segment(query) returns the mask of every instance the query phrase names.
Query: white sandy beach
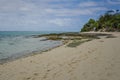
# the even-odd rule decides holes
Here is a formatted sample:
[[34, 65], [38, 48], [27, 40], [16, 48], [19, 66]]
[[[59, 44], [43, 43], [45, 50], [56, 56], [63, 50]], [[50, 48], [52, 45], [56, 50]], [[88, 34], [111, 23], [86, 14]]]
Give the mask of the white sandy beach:
[[96, 39], [92, 41], [86, 42], [82, 44], [75, 48], [66, 47], [65, 45], [51, 50], [51, 51], [41, 53], [43, 54], [39, 54], [32, 56], [28, 56], [30, 57], [23, 58], [10, 62], [0, 65], [0, 80], [120, 80], [120, 33], [111, 33], [113, 34], [117, 37], [115, 38], [106, 38], [104, 37], [100, 39]]

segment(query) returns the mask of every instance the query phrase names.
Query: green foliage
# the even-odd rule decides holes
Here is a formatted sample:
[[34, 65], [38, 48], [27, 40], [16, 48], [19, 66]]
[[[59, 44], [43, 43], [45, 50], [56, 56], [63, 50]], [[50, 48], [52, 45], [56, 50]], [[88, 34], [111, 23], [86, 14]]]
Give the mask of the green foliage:
[[110, 10], [108, 11], [103, 15], [100, 16], [98, 20], [91, 19], [85, 24], [81, 30], [81, 32], [92, 31], [109, 31], [107, 32], [112, 31], [120, 31], [120, 14], [119, 10], [113, 11], [114, 10]]
[[90, 31], [97, 25], [95, 20], [94, 19], [90, 19], [84, 26], [85, 27], [80, 30], [82, 31]]

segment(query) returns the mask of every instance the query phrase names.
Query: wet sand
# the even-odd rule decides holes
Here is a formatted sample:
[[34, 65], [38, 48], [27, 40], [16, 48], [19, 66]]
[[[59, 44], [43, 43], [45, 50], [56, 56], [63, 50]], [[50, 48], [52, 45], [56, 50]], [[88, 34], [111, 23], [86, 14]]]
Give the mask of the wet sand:
[[66, 45], [64, 45], [46, 52], [43, 52], [43, 54], [39, 54], [20, 59], [10, 62], [0, 65], [0, 80], [120, 80], [120, 33], [111, 33], [115, 36], [117, 36], [115, 38], [111, 38], [101, 37], [101, 39], [97, 39], [87, 42], [84, 43], [74, 48], [66, 47]]

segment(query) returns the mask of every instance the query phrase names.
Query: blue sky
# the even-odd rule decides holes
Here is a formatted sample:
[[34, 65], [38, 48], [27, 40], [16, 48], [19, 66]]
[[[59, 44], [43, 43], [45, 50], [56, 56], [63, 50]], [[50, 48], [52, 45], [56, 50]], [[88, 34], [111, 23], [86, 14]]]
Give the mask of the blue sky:
[[80, 30], [87, 21], [91, 18], [97, 19], [97, 18], [108, 10], [115, 9], [120, 9], [120, 0], [0, 0], [0, 31], [80, 31]]

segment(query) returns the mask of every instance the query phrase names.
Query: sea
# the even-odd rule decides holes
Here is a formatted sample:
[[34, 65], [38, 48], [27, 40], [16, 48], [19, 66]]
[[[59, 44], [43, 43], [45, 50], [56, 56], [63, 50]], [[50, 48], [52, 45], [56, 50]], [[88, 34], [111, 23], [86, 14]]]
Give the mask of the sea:
[[51, 49], [55, 47], [59, 46], [63, 44], [62, 41], [56, 41], [48, 40], [44, 40], [46, 39], [45, 37], [35, 38], [34, 35], [39, 35], [53, 33], [62, 33], [58, 31], [0, 31], [0, 63], [2, 63], [16, 59], [21, 58], [19, 57], [27, 56], [36, 52], [40, 52], [45, 51], [49, 49]]

